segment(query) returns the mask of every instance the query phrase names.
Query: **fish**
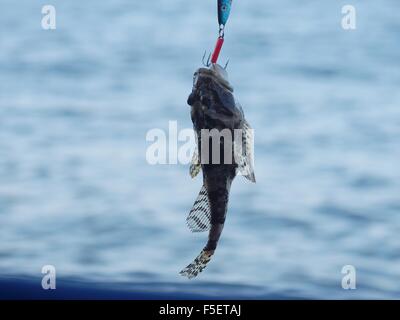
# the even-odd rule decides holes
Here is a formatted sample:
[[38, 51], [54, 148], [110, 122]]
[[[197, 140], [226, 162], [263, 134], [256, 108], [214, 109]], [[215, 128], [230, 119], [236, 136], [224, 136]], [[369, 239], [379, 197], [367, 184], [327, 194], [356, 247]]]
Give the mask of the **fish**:
[[181, 271], [181, 275], [191, 279], [197, 276], [208, 264], [215, 252], [225, 224], [231, 185], [235, 177], [240, 174], [252, 182], [256, 182], [254, 171], [254, 132], [244, 115], [243, 109], [232, 94], [234, 90], [229, 81], [226, 69], [217, 64], [212, 64], [208, 67], [199, 68], [194, 75], [192, 91], [187, 102], [191, 109], [191, 117], [196, 139], [196, 146], [190, 166], [190, 176], [194, 179], [202, 170], [203, 178], [203, 185], [197, 198], [186, 220], [187, 225], [192, 232], [201, 232], [208, 231], [208, 240], [206, 245], [194, 261]]
[[232, 0], [218, 0], [217, 7], [218, 5], [218, 20], [220, 27], [222, 24], [224, 27], [227, 22], [230, 14], [232, 4]]

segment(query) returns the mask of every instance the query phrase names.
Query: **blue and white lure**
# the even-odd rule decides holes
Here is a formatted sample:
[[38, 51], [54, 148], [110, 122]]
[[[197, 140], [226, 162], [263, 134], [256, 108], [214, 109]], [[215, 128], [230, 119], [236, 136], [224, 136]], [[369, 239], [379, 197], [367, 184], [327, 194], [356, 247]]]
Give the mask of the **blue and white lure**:
[[220, 28], [223, 26], [225, 26], [228, 20], [230, 13], [232, 4], [232, 0], [218, 0], [218, 20]]

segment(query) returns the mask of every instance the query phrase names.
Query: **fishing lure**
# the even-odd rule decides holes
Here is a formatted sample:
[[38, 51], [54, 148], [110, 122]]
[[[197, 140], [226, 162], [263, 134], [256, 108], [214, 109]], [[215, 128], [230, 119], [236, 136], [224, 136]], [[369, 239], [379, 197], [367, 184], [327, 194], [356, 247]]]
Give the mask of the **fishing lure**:
[[[218, 0], [218, 14], [219, 32], [219, 36], [216, 43], [214, 51], [211, 57], [211, 62], [212, 64], [216, 64], [221, 50], [224, 42], [224, 34], [225, 26], [229, 18], [231, 10], [232, 2], [232, 0]], [[210, 58], [209, 60], [208, 58], [207, 67], [209, 64]], [[228, 64], [226, 64], [225, 69], [227, 65]]]
[[220, 28], [222, 27], [220, 26], [225, 26], [228, 20], [230, 13], [232, 4], [232, 0], [218, 0], [218, 20]]

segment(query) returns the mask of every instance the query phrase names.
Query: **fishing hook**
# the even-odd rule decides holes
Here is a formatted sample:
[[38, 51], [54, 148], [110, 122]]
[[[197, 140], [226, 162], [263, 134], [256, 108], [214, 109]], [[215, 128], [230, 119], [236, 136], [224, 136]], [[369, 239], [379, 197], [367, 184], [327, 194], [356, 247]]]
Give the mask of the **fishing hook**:
[[207, 59], [207, 62], [205, 62], [205, 58], [207, 53], [207, 50], [205, 50], [202, 60], [203, 65], [207, 67], [210, 67], [211, 63], [210, 64], [211, 58], [211, 52], [209, 55]]

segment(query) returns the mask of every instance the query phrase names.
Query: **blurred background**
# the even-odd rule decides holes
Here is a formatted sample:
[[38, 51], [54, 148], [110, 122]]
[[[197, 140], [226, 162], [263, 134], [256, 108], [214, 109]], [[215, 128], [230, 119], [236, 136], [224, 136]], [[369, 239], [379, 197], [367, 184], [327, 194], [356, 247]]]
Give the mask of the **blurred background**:
[[[217, 253], [208, 267], [197, 279], [189, 281], [177, 273], [196, 256], [206, 242], [206, 234], [191, 234], [184, 222], [202, 185], [201, 178], [190, 180], [187, 165], [149, 165], [146, 160], [146, 133], [155, 127], [168, 131], [168, 121], [178, 121], [179, 130], [192, 127], [186, 99], [191, 90], [193, 73], [200, 65], [204, 51], [213, 49], [217, 33], [216, 0], [90, 1], [42, 1], [2, 0], [0, 17], [0, 277], [41, 277], [41, 266], [49, 264], [56, 266], [58, 277], [82, 281], [141, 286], [150, 292], [191, 293], [198, 292], [220, 298], [234, 294], [246, 298], [294, 297], [299, 298], [400, 298], [400, 143], [399, 3], [395, 0], [373, 1], [298, 1], [234, 0], [220, 62], [230, 59], [229, 73], [236, 95], [255, 131], [256, 186], [239, 176], [233, 184], [227, 221]], [[357, 11], [357, 30], [349, 31], [341, 29], [342, 5], [353, 4]], [[46, 31], [41, 28], [42, 5], [53, 4], [57, 11], [57, 29]], [[343, 291], [341, 268], [349, 263], [357, 269], [357, 290]]]

